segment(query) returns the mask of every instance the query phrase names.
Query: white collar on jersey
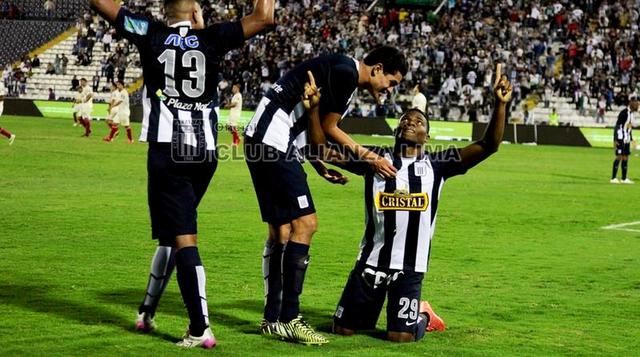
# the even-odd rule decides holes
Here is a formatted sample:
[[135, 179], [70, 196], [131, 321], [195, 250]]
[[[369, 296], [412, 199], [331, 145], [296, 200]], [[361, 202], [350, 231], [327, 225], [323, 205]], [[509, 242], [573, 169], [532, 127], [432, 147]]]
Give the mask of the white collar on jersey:
[[171, 25], [168, 26], [174, 28], [181, 27], [187, 27], [192, 28], [191, 21], [184, 20], [186, 21], [181, 21], [173, 24]]
[[359, 74], [359, 61], [352, 57], [352, 59], [355, 63], [356, 68]]

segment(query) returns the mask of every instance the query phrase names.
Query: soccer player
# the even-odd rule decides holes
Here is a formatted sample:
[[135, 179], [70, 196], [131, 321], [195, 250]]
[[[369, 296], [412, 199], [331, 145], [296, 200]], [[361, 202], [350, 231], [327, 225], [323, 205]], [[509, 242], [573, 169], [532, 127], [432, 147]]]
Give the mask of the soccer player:
[[133, 144], [132, 131], [130, 125], [130, 118], [129, 95], [128, 91], [124, 86], [124, 82], [120, 80], [116, 83], [116, 90], [114, 93], [112, 109], [114, 105], [118, 112], [113, 117], [110, 133], [104, 140], [111, 143], [119, 131], [119, 125], [123, 125], [125, 127], [129, 144]]
[[[0, 81], [0, 115], [1, 117], [4, 107], [4, 98], [6, 94], [6, 90], [2, 81]], [[0, 128], [0, 134], [8, 138], [9, 140], [9, 145], [12, 145], [14, 141], [16, 136], [7, 130], [1, 127]]]
[[[616, 184], [620, 183], [629, 184], [635, 183], [627, 177], [628, 164], [628, 160], [630, 153], [631, 143], [633, 142], [632, 129], [633, 113], [637, 111], [640, 103], [636, 94], [631, 94], [628, 99], [628, 106], [620, 112], [614, 129], [614, 139], [615, 153], [616, 157], [613, 164], [612, 177], [610, 182]], [[622, 180], [617, 179], [618, 168], [620, 165], [622, 169]]]
[[[263, 270], [265, 285], [266, 299], [261, 331], [265, 335], [275, 335], [286, 340], [307, 344], [323, 344], [328, 342], [325, 337], [313, 330], [299, 315], [299, 300], [309, 259], [309, 249], [317, 224], [315, 209], [301, 162], [296, 159], [307, 142], [308, 117], [302, 99], [309, 71], [323, 94], [319, 103], [322, 136], [345, 148], [371, 165], [373, 170], [386, 177], [392, 177], [396, 170], [391, 163], [362, 147], [337, 126], [347, 108], [356, 88], [368, 90], [377, 101], [383, 94], [400, 83], [407, 70], [405, 56], [397, 49], [390, 47], [381, 47], [372, 51], [362, 60], [340, 55], [323, 56], [303, 62], [286, 74], [273, 85], [261, 100], [253, 117], [245, 131], [245, 152], [247, 164], [251, 174], [263, 221], [268, 224], [268, 236], [263, 255]], [[339, 183], [344, 179], [316, 163], [315, 169], [329, 181]], [[319, 140], [311, 136], [312, 143]]]
[[78, 123], [81, 123], [80, 114], [81, 116], [82, 100], [82, 87], [78, 86], [76, 89], [76, 94], [74, 98], [73, 105], [73, 116], [74, 122], [73, 126], [75, 127], [78, 126]]
[[[117, 99], [118, 93], [117, 84], [113, 81], [110, 86], [111, 91], [108, 108], [108, 116], [106, 120], [107, 125], [110, 132], [112, 128], [114, 120], [117, 116], [119, 103]], [[102, 140], [108, 141], [110, 140], [105, 140], [111, 135], [109, 134]], [[116, 137], [119, 132], [116, 132]]]
[[226, 107], [230, 109], [228, 125], [229, 130], [232, 134], [232, 143], [235, 147], [240, 144], [240, 138], [238, 134], [238, 124], [241, 116], [243, 100], [239, 84], [234, 84], [232, 87], [233, 96], [230, 102]]
[[81, 78], [80, 82], [81, 100], [79, 115], [81, 124], [85, 127], [85, 133], [81, 136], [89, 137], [91, 133], [91, 124], [90, 122], [93, 109], [93, 92], [90, 86], [89, 87], [86, 78]]
[[[399, 125], [395, 132], [395, 144], [393, 148], [376, 147], [372, 149], [391, 163], [398, 170], [394, 178], [385, 178], [378, 175], [367, 163], [348, 157], [332, 156], [326, 160], [364, 177], [365, 189], [366, 226], [355, 268], [351, 272], [334, 316], [333, 331], [338, 334], [351, 335], [360, 330], [374, 329], [384, 303], [387, 298], [387, 338], [392, 341], [401, 342], [417, 341], [422, 338], [427, 330], [444, 330], [444, 323], [433, 311], [426, 301], [420, 302], [422, 280], [427, 269], [430, 252], [430, 242], [434, 232], [437, 208], [441, 189], [447, 179], [464, 173], [497, 151], [502, 139], [505, 125], [507, 105], [513, 89], [498, 64], [496, 71], [497, 78], [494, 86], [495, 104], [492, 118], [482, 139], [462, 149], [453, 148], [433, 153], [427, 152], [425, 146], [428, 138], [429, 124], [425, 113], [417, 109], [410, 109], [400, 118]], [[311, 114], [311, 121], [319, 121], [319, 115]]]
[[91, 6], [115, 27], [119, 34], [135, 45], [141, 54], [144, 80], [143, 97], [143, 120], [140, 141], [149, 142], [148, 159], [148, 195], [153, 238], [158, 240], [159, 245], [152, 259], [146, 295], [139, 309], [135, 328], [147, 332], [155, 327], [154, 317], [161, 295], [169, 280], [175, 262], [178, 283], [190, 320], [189, 328], [178, 346], [211, 348], [217, 344], [209, 325], [205, 283], [205, 271], [201, 261], [197, 245], [197, 206], [205, 193], [217, 166], [216, 148], [217, 118], [213, 105], [218, 102], [217, 93], [220, 59], [229, 51], [243, 45], [244, 41], [274, 24], [274, 0], [257, 0], [251, 13], [237, 22], [221, 23], [205, 28], [201, 5], [195, 0], [164, 0], [166, 24], [153, 21], [142, 15], [133, 14], [110, 0], [90, 0]]

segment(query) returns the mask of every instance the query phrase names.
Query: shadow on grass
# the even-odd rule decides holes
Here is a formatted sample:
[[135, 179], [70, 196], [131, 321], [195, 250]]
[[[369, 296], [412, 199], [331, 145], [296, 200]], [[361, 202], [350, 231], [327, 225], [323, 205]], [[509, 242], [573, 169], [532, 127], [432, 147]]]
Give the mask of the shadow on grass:
[[591, 182], [599, 182], [597, 183], [605, 182], [607, 182], [598, 177], [589, 176], [585, 176], [571, 175], [565, 174], [554, 173], [549, 175], [552, 176], [563, 178], [570, 179], [572, 180], [567, 182], [571, 182], [580, 181]]
[[[112, 325], [130, 333], [139, 334], [134, 328], [133, 314], [131, 319], [123, 317], [105, 308], [104, 305], [96, 304], [94, 299], [87, 300], [86, 303], [58, 297], [66, 294], [60, 291], [60, 287], [49, 285], [30, 285], [8, 284], [0, 284], [0, 304], [10, 305], [48, 315], [52, 315], [86, 325]], [[169, 342], [177, 342], [179, 338], [163, 333], [158, 333], [154, 332], [149, 335]], [[53, 296], [57, 294], [60, 296]]]
[[[259, 334], [258, 326], [263, 314], [263, 300], [245, 299], [224, 303], [209, 302], [210, 319], [213, 326], [222, 325], [246, 334]], [[98, 301], [108, 304], [125, 306], [136, 312], [143, 294], [140, 289], [123, 289], [122, 290], [102, 292], [98, 294]], [[318, 330], [327, 333], [331, 333], [332, 315], [332, 310], [309, 307], [302, 305], [302, 312], [307, 320], [311, 322]], [[166, 314], [186, 318], [187, 315], [179, 293], [173, 292], [165, 292], [160, 302], [158, 309], [158, 314]], [[384, 333], [380, 331], [362, 332], [375, 338], [384, 337]], [[239, 311], [245, 312], [241, 315], [254, 315], [256, 319], [247, 319], [239, 317], [234, 311]]]

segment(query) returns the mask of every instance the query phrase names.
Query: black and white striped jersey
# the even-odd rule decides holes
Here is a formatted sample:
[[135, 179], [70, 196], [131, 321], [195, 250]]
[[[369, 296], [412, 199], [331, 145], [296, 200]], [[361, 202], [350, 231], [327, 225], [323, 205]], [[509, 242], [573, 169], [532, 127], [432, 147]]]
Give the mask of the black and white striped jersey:
[[290, 147], [294, 146], [301, 148], [305, 146], [307, 142], [308, 117], [301, 100], [304, 92], [304, 86], [308, 79], [307, 71], [311, 71], [321, 94], [319, 109], [321, 117], [329, 113], [345, 114], [357, 87], [359, 64], [355, 59], [342, 55], [330, 55], [316, 58], [302, 63], [287, 73], [272, 86], [261, 100], [251, 121], [245, 131], [246, 136], [250, 137], [255, 141], [271, 146], [282, 152], [287, 152]]
[[130, 12], [124, 8], [119, 11], [114, 26], [120, 35], [132, 42], [139, 50], [143, 69], [144, 83], [142, 96], [143, 104], [143, 118], [140, 141], [174, 143], [178, 142], [194, 146], [204, 147], [202, 140], [206, 142], [206, 149], [211, 150], [215, 149], [218, 99], [217, 86], [219, 80], [220, 60], [227, 52], [242, 45], [244, 41], [243, 29], [240, 22], [216, 24], [205, 29], [199, 30], [192, 29], [189, 21], [181, 22], [168, 26], [164, 24]]
[[359, 163], [357, 167], [346, 167], [352, 172], [364, 174], [365, 184], [365, 231], [360, 246], [360, 252], [358, 256], [358, 264], [385, 269], [426, 272], [430, 253], [430, 243], [435, 230], [438, 203], [441, 191], [446, 179], [467, 172], [460, 163], [460, 151], [454, 148], [434, 153], [425, 153], [418, 157], [400, 157], [388, 148], [374, 148], [373, 151], [386, 158], [398, 169], [396, 177], [392, 179], [385, 179], [371, 171], [366, 163]]
[[620, 112], [615, 126], [614, 133], [614, 141], [620, 141], [625, 144], [629, 143], [633, 141], [632, 130], [633, 112], [627, 107]]

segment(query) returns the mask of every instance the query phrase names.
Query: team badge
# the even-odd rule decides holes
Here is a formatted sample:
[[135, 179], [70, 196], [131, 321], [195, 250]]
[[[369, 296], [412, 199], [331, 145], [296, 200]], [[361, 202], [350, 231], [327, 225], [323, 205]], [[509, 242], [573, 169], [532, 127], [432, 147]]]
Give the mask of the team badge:
[[378, 211], [425, 211], [428, 206], [428, 197], [426, 193], [410, 193], [406, 190], [399, 189], [392, 193], [384, 192], [378, 192], [375, 200], [375, 204]]

